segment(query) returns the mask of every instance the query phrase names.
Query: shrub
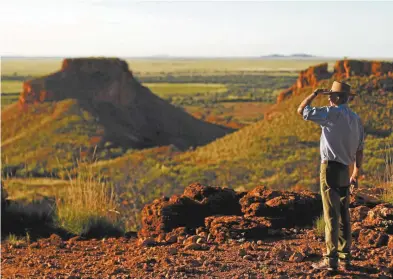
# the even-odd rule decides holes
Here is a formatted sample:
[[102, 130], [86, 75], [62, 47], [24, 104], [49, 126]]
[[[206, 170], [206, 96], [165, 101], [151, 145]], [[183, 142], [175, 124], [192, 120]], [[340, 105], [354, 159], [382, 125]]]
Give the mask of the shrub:
[[324, 237], [325, 233], [325, 223], [324, 219], [323, 214], [317, 218], [314, 222], [314, 230], [316, 235], [322, 237]]
[[111, 184], [93, 172], [91, 164], [87, 167], [78, 163], [78, 176], [74, 179], [70, 179], [70, 185], [66, 190], [65, 195], [57, 200], [57, 213], [56, 215], [58, 226], [72, 233], [85, 236], [98, 237], [108, 235], [121, 235], [124, 231], [123, 225], [120, 221], [119, 214], [116, 210], [116, 204], [114, 188]]

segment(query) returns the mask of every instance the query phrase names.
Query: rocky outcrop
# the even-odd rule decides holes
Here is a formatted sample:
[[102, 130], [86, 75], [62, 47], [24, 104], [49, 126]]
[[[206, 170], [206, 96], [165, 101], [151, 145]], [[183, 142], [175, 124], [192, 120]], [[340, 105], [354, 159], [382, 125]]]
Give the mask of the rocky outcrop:
[[271, 221], [263, 217], [255, 217], [233, 216], [212, 216], [205, 219], [205, 225], [212, 237], [218, 242], [223, 242], [228, 239], [258, 239], [266, 237], [268, 234], [268, 230], [272, 225]]
[[[393, 76], [393, 62], [358, 60], [338, 60], [334, 66], [334, 70], [333, 74], [328, 71], [328, 64], [326, 63], [321, 64], [307, 68], [306, 70], [300, 71], [298, 78], [295, 84], [280, 93], [277, 98], [277, 104], [294, 94], [296, 95], [302, 88], [309, 87], [315, 88], [318, 87], [318, 83], [323, 80], [330, 79], [333, 75], [336, 80], [340, 80], [348, 78], [352, 76], [385, 76], [383, 75]], [[380, 87], [383, 89], [388, 90], [392, 88], [392, 83], [388, 81]]]
[[142, 85], [135, 79], [126, 62], [120, 59], [88, 58], [80, 58], [76, 59], [65, 59], [59, 72], [25, 82], [19, 100], [19, 105], [22, 110], [26, 110], [32, 105], [38, 103], [63, 100], [69, 98], [78, 100], [82, 108], [91, 113], [94, 117], [105, 129], [105, 136], [100, 144], [104, 145], [108, 141], [120, 146], [136, 148], [142, 148], [167, 145], [173, 145], [183, 150], [191, 146], [203, 145], [224, 135], [234, 130], [228, 128], [208, 123], [197, 119], [155, 95], [146, 87]]
[[298, 192], [280, 191], [268, 189], [265, 187], [257, 187], [239, 200], [242, 207], [242, 212], [247, 216], [254, 216], [275, 218], [275, 222], [283, 227], [303, 226], [312, 224], [313, 220], [321, 214], [322, 208], [321, 198], [319, 194], [307, 191]]
[[371, 209], [364, 206], [360, 206], [353, 209], [351, 209], [351, 217], [354, 222], [352, 226], [352, 233], [361, 245], [365, 247], [377, 247], [388, 246], [393, 244], [393, 204], [380, 204]]
[[258, 187], [247, 193], [237, 193], [231, 189], [216, 187], [205, 186], [198, 183], [194, 183], [185, 188], [183, 195], [176, 195], [169, 198], [156, 199], [153, 203], [146, 205], [142, 211], [142, 228], [138, 233], [139, 237], [156, 237], [165, 234], [160, 238], [165, 238], [172, 231], [181, 227], [192, 231], [204, 226], [206, 230], [210, 232], [211, 236], [220, 240], [239, 237], [260, 238], [266, 236], [267, 228], [278, 229], [285, 227], [311, 225], [316, 217], [321, 214], [321, 199], [319, 195], [308, 191], [298, 192], [291, 192], [270, 190], [264, 187]]
[[207, 211], [209, 216], [218, 214], [223, 215], [241, 215], [241, 208], [239, 202], [239, 196], [233, 189], [217, 187], [211, 187], [205, 186], [199, 183], [194, 183], [185, 188], [184, 192], [184, 196], [188, 197], [192, 199], [201, 203], [205, 207]]
[[393, 74], [393, 63], [389, 62], [377, 61], [355, 60], [351, 60], [345, 59], [347, 60], [340, 60], [335, 63], [334, 70], [334, 76], [338, 78], [348, 78], [352, 76], [368, 76], [372, 75], [379, 76], [387, 74]]
[[319, 81], [325, 79], [329, 79], [332, 74], [328, 72], [328, 63], [323, 63], [318, 65], [312, 66], [306, 69], [307, 70], [300, 71], [298, 78], [295, 84], [289, 88], [283, 91], [278, 95], [277, 99], [277, 103], [281, 102], [293, 94], [295, 94], [301, 89], [309, 86], [312, 87], [316, 87]]
[[153, 236], [155, 237], [163, 233], [167, 233], [179, 227], [185, 227], [190, 229], [194, 229], [203, 226], [206, 217], [214, 215], [228, 215], [241, 214], [239, 202], [236, 192], [230, 189], [215, 187], [204, 186], [198, 183], [194, 183], [186, 187], [183, 195], [175, 195], [170, 198], [163, 198], [154, 200], [151, 204], [145, 206], [142, 211], [142, 228], [138, 233], [139, 236], [144, 237]]

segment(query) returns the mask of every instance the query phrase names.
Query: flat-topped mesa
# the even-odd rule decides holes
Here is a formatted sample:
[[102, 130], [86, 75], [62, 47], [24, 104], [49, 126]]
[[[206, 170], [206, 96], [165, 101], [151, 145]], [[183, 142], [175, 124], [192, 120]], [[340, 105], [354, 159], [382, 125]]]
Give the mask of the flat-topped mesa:
[[349, 60], [340, 60], [335, 63], [334, 70], [334, 76], [338, 78], [348, 78], [351, 76], [368, 76], [373, 75], [377, 76], [388, 75], [393, 75], [393, 62], [376, 61], [354, 60]]
[[126, 72], [130, 72], [127, 63], [123, 60], [116, 58], [68, 58], [63, 60], [62, 64], [61, 71], [76, 71], [74, 72], [80, 71], [93, 73], [102, 71], [103, 72], [115, 73]]
[[19, 99], [20, 108], [26, 112], [31, 104], [69, 99], [76, 99], [80, 107], [94, 116], [99, 125], [103, 126], [105, 130], [105, 136], [100, 144], [109, 141], [120, 146], [136, 148], [143, 148], [166, 145], [173, 145], [180, 149], [184, 150], [192, 146], [202, 145], [223, 136], [232, 131], [232, 129], [204, 122], [195, 118], [156, 95], [134, 78], [125, 61], [114, 58], [79, 58], [77, 59], [64, 59], [61, 70], [52, 74], [25, 82]]
[[278, 95], [277, 99], [277, 103], [279, 103], [290, 96], [295, 93], [299, 90], [308, 86], [315, 87], [318, 83], [321, 80], [330, 78], [332, 74], [328, 72], [328, 63], [322, 63], [308, 68], [300, 72], [297, 80], [295, 84], [294, 84], [289, 88], [283, 91]]
[[24, 82], [23, 89], [19, 99], [20, 105], [44, 102], [45, 101], [54, 101], [68, 98], [87, 99], [106, 101], [116, 104], [124, 105], [130, 102], [131, 97], [128, 91], [134, 91], [140, 89], [141, 85], [134, 79], [125, 61], [115, 58], [77, 58], [73, 59], [64, 59], [60, 71], [54, 73], [43, 77]]

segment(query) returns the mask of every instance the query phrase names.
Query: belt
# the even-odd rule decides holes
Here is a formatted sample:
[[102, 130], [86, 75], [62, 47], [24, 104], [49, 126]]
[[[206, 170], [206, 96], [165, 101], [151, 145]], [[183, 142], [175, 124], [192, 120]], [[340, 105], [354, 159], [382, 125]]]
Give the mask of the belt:
[[321, 163], [324, 164], [333, 164], [343, 166], [348, 167], [348, 166], [342, 163], [336, 161], [328, 160], [322, 160]]

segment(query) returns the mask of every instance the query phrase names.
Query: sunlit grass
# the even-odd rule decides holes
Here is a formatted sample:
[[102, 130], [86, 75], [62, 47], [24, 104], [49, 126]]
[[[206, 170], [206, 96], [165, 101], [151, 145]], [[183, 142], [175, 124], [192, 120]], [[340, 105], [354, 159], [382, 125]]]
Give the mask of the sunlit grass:
[[175, 83], [144, 83], [143, 85], [147, 87], [154, 93], [161, 97], [178, 96], [185, 95], [200, 94], [202, 95], [212, 93], [222, 93], [227, 91], [226, 85], [220, 84], [214, 84], [192, 83], [179, 83], [181, 84]]
[[78, 167], [78, 176], [74, 179], [70, 179], [70, 183], [62, 197], [57, 199], [56, 204], [56, 215], [58, 226], [68, 231], [78, 235], [89, 235], [93, 233], [97, 233], [103, 235], [115, 232], [122, 233], [124, 229], [120, 221], [116, 207], [116, 196], [113, 185], [109, 182], [105, 181], [99, 174], [94, 171], [92, 165], [87, 165], [79, 162]]
[[4, 80], [2, 80], [1, 83], [1, 92], [2, 94], [11, 93], [19, 93], [22, 91], [23, 83], [22, 81]]
[[321, 216], [317, 218], [314, 222], [314, 230], [316, 235], [322, 237], [324, 237], [325, 233], [325, 223], [323, 213]]

